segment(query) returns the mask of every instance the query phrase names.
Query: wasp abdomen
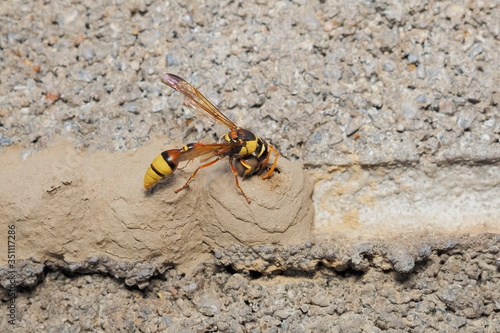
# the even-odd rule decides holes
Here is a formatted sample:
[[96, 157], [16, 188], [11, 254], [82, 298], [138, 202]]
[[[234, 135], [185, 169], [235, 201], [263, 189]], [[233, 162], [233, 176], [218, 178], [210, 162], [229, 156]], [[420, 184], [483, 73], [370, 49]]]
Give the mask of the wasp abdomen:
[[178, 163], [175, 161], [176, 157], [180, 154], [178, 148], [173, 150], [168, 150], [163, 152], [155, 158], [147, 170], [144, 179], [144, 185], [145, 189], [149, 189], [152, 186], [159, 182], [160, 180], [174, 172], [177, 167]]

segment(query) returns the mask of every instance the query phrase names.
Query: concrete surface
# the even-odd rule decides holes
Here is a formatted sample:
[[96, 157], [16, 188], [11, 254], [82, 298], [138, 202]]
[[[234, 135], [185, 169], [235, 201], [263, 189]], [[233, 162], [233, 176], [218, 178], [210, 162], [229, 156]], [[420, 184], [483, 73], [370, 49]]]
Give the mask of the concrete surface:
[[[7, 241], [11, 225], [17, 230], [16, 326], [8, 326], [17, 332], [140, 331], [311, 332], [444, 331], [497, 332], [500, 326], [499, 281], [500, 132], [499, 93], [500, 6], [493, 1], [391, 2], [303, 1], [209, 1], [183, 4], [148, 0], [109, 3], [104, 1], [4, 1], [0, 9], [0, 85], [1, 233]], [[202, 171], [188, 192], [176, 196], [170, 191], [188, 175], [180, 171], [149, 197], [142, 192], [141, 181], [147, 166], [160, 151], [200, 140], [213, 143], [227, 130], [204, 121], [182, 106], [182, 96], [159, 82], [164, 70], [187, 79], [237, 124], [248, 128], [275, 145], [284, 158], [283, 170], [267, 182], [257, 178], [243, 184], [256, 199], [252, 209], [240, 204], [226, 164]], [[2, 327], [8, 324], [10, 278], [7, 254], [3, 249], [0, 270], [3, 302], [0, 313]], [[198, 217], [178, 215], [198, 209], [208, 195], [208, 202], [234, 202], [230, 208], [208, 204], [215, 214], [200, 210]], [[279, 201], [279, 186], [294, 189]], [[292, 169], [299, 179], [283, 178]], [[267, 197], [278, 205], [266, 207]]]

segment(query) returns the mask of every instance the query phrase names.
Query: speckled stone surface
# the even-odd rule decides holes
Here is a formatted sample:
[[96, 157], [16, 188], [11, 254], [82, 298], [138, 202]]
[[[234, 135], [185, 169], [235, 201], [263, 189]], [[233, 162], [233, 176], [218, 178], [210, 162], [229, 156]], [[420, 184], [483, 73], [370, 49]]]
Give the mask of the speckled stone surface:
[[[362, 209], [369, 206], [356, 195], [371, 187], [383, 194], [408, 175], [423, 174], [434, 182], [415, 178], [414, 196], [424, 205], [434, 202], [428, 193], [445, 194], [451, 185], [445, 173], [480, 176], [466, 178], [461, 190], [449, 191], [482, 213], [481, 198], [494, 198], [500, 154], [499, 76], [500, 6], [493, 1], [434, 2], [422, 1], [391, 2], [307, 1], [209, 1], [185, 4], [147, 0], [143, 1], [3, 1], [0, 10], [0, 150], [20, 144], [25, 158], [61, 140], [70, 140], [75, 148], [85, 152], [138, 150], [150, 141], [162, 140], [166, 148], [177, 142], [214, 141], [223, 133], [182, 107], [182, 96], [160, 82], [160, 74], [166, 71], [182, 76], [200, 90], [237, 124], [249, 128], [275, 145], [283, 156], [297, 161], [316, 174], [316, 181], [334, 181], [316, 189], [313, 196], [317, 210], [324, 203], [338, 212], [353, 198]], [[20, 264], [16, 305], [16, 326], [9, 326], [14, 332], [81, 332], [86, 331], [157, 332], [430, 332], [500, 332], [499, 235], [433, 238], [429, 229], [429, 239], [404, 240], [376, 239], [357, 244], [332, 236], [325, 242], [311, 242], [288, 247], [273, 246], [253, 247], [235, 246], [214, 251], [214, 261], [201, 266], [192, 276], [182, 275], [166, 262], [147, 261], [132, 263], [99, 256], [75, 263], [58, 256], [42, 263], [33, 258]], [[374, 183], [359, 183], [362, 190], [353, 187], [347, 199], [328, 201], [332, 187], [344, 180], [338, 169], [356, 167], [383, 172], [390, 186], [375, 188]], [[7, 303], [4, 292], [0, 312], [0, 327], [7, 327]], [[352, 214], [343, 214], [348, 229], [359, 224]], [[5, 289], [7, 272], [2, 268], [2, 293]]]

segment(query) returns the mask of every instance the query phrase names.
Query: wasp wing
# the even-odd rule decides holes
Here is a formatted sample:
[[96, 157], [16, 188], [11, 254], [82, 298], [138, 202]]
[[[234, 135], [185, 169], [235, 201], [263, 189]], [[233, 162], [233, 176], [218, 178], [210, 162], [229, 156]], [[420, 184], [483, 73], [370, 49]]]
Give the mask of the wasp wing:
[[185, 80], [173, 74], [164, 73], [161, 79], [162, 82], [186, 96], [185, 105], [201, 113], [206, 112], [217, 121], [231, 129], [235, 129], [237, 126], [222, 113], [207, 99], [195, 88]]
[[205, 144], [201, 142], [190, 144], [182, 148], [183, 150], [177, 160], [178, 162], [185, 161], [190, 161], [196, 158], [201, 156], [208, 155], [207, 159], [215, 156], [222, 156], [230, 155], [233, 150], [242, 146], [242, 143], [229, 143], [209, 144]]

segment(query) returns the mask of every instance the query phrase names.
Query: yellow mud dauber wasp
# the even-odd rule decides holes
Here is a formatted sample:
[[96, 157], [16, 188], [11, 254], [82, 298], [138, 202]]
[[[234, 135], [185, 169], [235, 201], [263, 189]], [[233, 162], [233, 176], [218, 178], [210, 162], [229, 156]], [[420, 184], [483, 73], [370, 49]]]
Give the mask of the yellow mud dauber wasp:
[[244, 179], [248, 176], [263, 173], [267, 166], [272, 152], [274, 152], [275, 157], [272, 165], [262, 179], [268, 179], [274, 171], [279, 157], [279, 152], [262, 138], [256, 136], [250, 131], [241, 127], [237, 126], [224, 115], [195, 88], [183, 79], [173, 74], [163, 74], [162, 82], [185, 96], [185, 105], [192, 109], [202, 113], [206, 113], [216, 121], [228, 127], [230, 131], [220, 138], [220, 142], [215, 144], [206, 144], [202, 142], [191, 143], [179, 149], [172, 149], [164, 151], [153, 160], [144, 177], [144, 188], [148, 189], [176, 170], [179, 163], [185, 161], [189, 162], [198, 157], [206, 155], [207, 159], [215, 158], [210, 162], [200, 165], [191, 175], [184, 186], [174, 191], [177, 193], [186, 188], [200, 169], [207, 167], [226, 157], [229, 158], [230, 167], [235, 177], [236, 185], [249, 204], [250, 200], [238, 183], [238, 175]]

